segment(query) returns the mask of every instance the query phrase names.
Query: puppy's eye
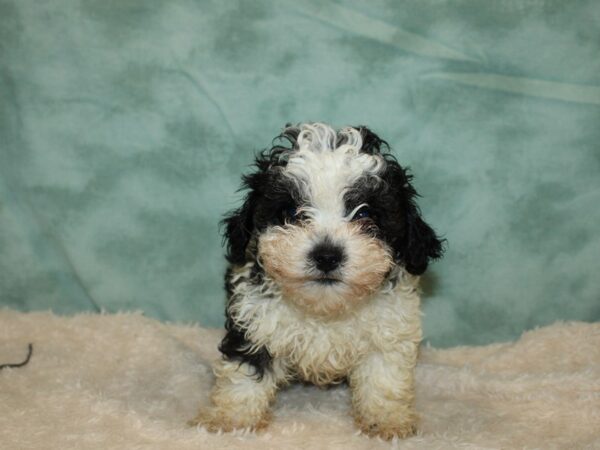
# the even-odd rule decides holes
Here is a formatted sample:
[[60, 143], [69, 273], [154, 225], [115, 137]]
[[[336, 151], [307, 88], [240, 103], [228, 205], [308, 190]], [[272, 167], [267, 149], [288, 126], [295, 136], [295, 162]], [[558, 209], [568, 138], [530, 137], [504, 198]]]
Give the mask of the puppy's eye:
[[369, 207], [365, 205], [365, 206], [361, 207], [354, 215], [352, 218], [352, 221], [371, 218], [372, 216], [371, 211]]
[[288, 219], [293, 219], [294, 221], [297, 216], [297, 208], [294, 206], [290, 207], [289, 207], [284, 210], [284, 217]]
[[280, 214], [282, 223], [294, 223], [298, 221], [303, 219], [303, 213], [299, 212], [297, 206], [287, 206], [281, 210]]

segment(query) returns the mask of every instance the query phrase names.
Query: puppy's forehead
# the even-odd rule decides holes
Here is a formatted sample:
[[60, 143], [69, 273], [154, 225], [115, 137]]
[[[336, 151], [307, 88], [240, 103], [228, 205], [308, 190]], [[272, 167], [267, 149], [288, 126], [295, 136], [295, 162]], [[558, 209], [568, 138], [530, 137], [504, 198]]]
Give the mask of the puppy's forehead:
[[295, 149], [290, 154], [284, 174], [296, 183], [305, 201], [321, 213], [328, 213], [338, 215], [345, 215], [344, 194], [361, 178], [367, 176], [376, 176], [383, 168], [385, 161], [381, 155], [361, 152], [363, 140], [361, 134], [357, 129], [348, 127], [337, 132], [329, 126], [321, 124], [307, 124], [300, 127]]

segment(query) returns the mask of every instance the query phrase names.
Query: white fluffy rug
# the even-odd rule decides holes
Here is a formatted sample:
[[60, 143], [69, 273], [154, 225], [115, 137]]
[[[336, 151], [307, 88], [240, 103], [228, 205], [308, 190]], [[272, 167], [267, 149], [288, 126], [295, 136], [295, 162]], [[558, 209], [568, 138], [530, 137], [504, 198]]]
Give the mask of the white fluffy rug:
[[417, 376], [417, 407], [423, 419], [418, 436], [402, 441], [386, 442], [358, 435], [349, 416], [349, 394], [344, 386], [323, 390], [308, 386], [294, 386], [281, 393], [274, 408], [274, 421], [266, 431], [213, 435], [202, 429], [186, 427], [186, 421], [194, 416], [200, 402], [205, 402], [212, 380], [210, 361], [218, 357], [216, 346], [222, 332], [191, 326], [162, 324], [138, 314], [57, 316], [47, 313], [21, 313], [0, 309], [0, 364], [24, 359], [29, 341], [35, 346], [28, 366], [0, 370], [0, 449], [207, 449], [354, 448], [495, 449], [516, 448], [563, 449], [600, 448], [600, 323], [560, 323], [524, 334], [517, 342], [479, 347], [464, 347], [445, 350], [423, 349]]

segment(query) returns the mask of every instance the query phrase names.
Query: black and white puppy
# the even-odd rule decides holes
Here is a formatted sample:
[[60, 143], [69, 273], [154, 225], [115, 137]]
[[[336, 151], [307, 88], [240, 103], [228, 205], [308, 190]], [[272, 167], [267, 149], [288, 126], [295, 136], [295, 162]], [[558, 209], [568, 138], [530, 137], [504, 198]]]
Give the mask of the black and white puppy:
[[224, 357], [215, 367], [216, 383], [211, 396], [213, 405], [202, 410], [195, 421], [211, 430], [256, 429], [266, 426], [270, 418], [269, 408], [279, 387], [295, 379], [324, 385], [347, 380], [352, 392], [353, 413], [357, 426], [366, 433], [389, 439], [395, 436], [404, 437], [414, 433], [417, 418], [414, 409], [414, 371], [421, 334], [418, 278], [426, 269], [430, 260], [442, 256], [442, 242], [423, 220], [415, 202], [416, 192], [410, 183], [411, 177], [387, 151], [387, 144], [365, 127], [347, 127], [338, 131], [320, 122], [285, 128], [278, 144], [256, 159], [256, 171], [244, 177], [244, 186], [248, 191], [244, 204], [225, 219], [229, 267], [225, 278], [228, 297], [226, 312], [226, 334], [219, 348]]

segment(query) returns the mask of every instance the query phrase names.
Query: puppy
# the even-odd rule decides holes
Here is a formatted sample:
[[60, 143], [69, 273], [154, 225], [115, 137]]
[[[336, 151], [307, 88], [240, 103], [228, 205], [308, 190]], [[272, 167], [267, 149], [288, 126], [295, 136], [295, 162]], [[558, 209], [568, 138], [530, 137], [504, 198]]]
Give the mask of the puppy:
[[386, 438], [409, 436], [415, 432], [417, 419], [414, 407], [414, 373], [421, 333], [418, 280], [430, 261], [442, 255], [442, 242], [423, 220], [415, 201], [417, 194], [410, 183], [411, 177], [387, 151], [387, 143], [365, 127], [348, 127], [337, 131], [321, 122], [285, 127], [277, 145], [257, 156], [255, 172], [243, 178], [243, 186], [248, 192], [243, 205], [225, 218], [228, 268], [225, 279], [228, 299], [226, 309], [226, 334], [219, 347], [224, 357], [215, 367], [216, 383], [211, 394], [212, 406], [201, 411], [194, 422], [212, 431], [241, 428], [260, 429], [270, 422], [269, 409], [279, 387], [296, 379], [321, 386], [347, 380], [352, 394], [352, 410], [356, 425], [366, 434]]

